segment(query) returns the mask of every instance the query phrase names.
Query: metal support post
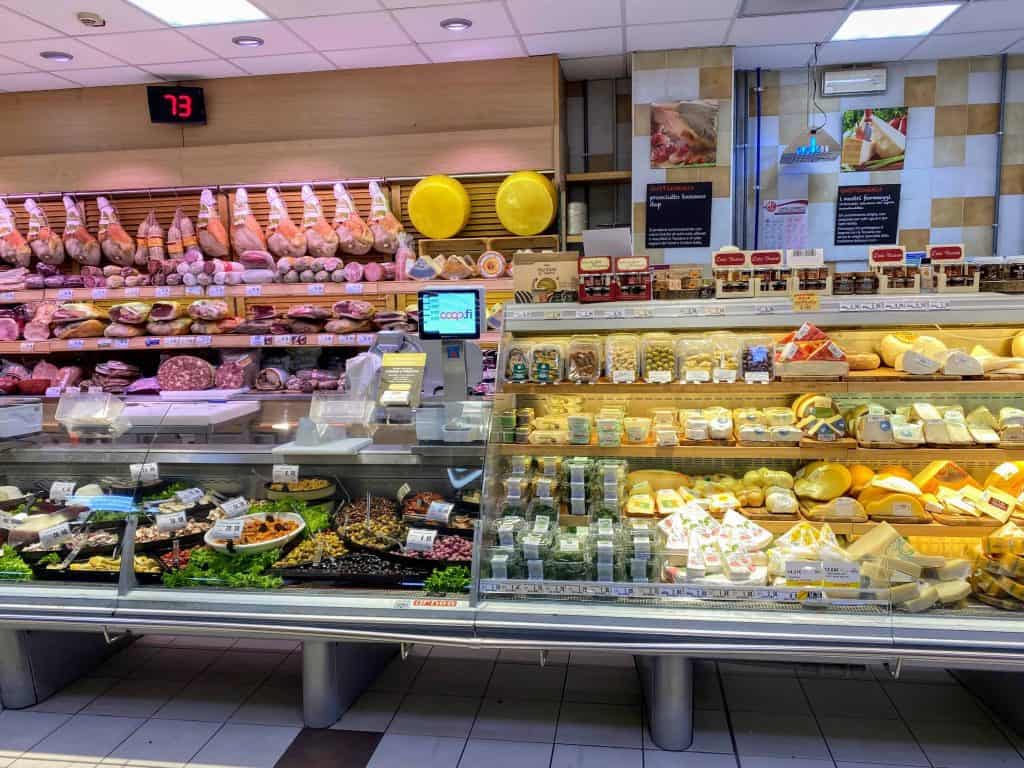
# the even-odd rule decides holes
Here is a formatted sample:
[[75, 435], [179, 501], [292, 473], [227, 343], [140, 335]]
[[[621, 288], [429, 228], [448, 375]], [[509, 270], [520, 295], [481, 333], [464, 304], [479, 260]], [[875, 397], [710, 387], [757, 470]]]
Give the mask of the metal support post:
[[655, 744], [663, 750], [679, 751], [687, 749], [692, 744], [693, 734], [692, 706], [693, 698], [693, 668], [691, 659], [680, 655], [658, 655], [638, 657], [651, 737]]
[[326, 728], [334, 724], [361, 694], [398, 650], [398, 646], [390, 644], [353, 643], [316, 640], [304, 640], [303, 645], [303, 708], [305, 726], [312, 728]]

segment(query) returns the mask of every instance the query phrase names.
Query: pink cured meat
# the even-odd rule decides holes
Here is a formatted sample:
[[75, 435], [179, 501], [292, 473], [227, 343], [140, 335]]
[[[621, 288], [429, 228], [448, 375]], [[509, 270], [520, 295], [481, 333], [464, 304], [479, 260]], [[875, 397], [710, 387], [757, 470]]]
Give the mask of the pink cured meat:
[[254, 355], [248, 352], [241, 353], [225, 353], [216, 371], [215, 382], [217, 389], [237, 389], [252, 385], [258, 372], [258, 363]]
[[34, 320], [24, 325], [23, 334], [26, 341], [44, 341], [50, 338], [51, 334], [50, 324], [47, 322], [39, 322]]
[[14, 341], [18, 340], [22, 329], [20, 324], [16, 319], [9, 317], [0, 317], [0, 341]]
[[31, 375], [32, 379], [47, 379], [52, 383], [58, 378], [59, 370], [55, 365], [47, 361], [43, 360], [36, 363], [32, 370]]
[[51, 386], [65, 387], [74, 386], [81, 382], [83, 374], [82, 369], [78, 366], [67, 366], [59, 368], [56, 380], [51, 382]]
[[188, 355], [180, 355], [167, 358], [159, 367], [157, 377], [162, 391], [181, 391], [204, 390], [212, 388], [215, 382], [215, 372], [213, 366], [203, 359]]

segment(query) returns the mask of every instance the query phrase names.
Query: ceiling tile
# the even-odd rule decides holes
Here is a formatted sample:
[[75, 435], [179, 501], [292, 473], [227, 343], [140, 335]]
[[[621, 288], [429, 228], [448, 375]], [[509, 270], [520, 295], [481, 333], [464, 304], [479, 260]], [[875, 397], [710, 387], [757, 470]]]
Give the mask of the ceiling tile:
[[0, 91], [27, 91], [61, 89], [78, 87], [77, 85], [65, 79], [49, 73], [34, 72], [28, 73], [0, 75]]
[[56, 34], [55, 30], [34, 21], [10, 10], [0, 8], [0, 41], [26, 40], [52, 37]]
[[932, 59], [988, 55], [1001, 52], [1021, 37], [1021, 31], [1010, 30], [1002, 32], [987, 32], [946, 35], [931, 35], [906, 57], [910, 59]]
[[393, 9], [421, 7], [435, 5], [443, 5], [464, 4], [466, 0], [381, 0], [382, 5], [386, 8]]
[[[38, 69], [55, 71], [64, 69], [98, 67], [118, 65], [124, 62], [107, 55], [84, 43], [67, 37], [5, 43], [0, 44], [0, 55], [17, 60]], [[48, 50], [60, 51], [72, 54], [75, 58], [70, 62], [62, 63], [41, 58], [40, 53]]]
[[744, 47], [737, 47], [734, 51], [734, 69], [755, 69], [759, 67], [766, 69], [778, 69], [805, 66], [813, 54], [813, 44], [797, 44], [793, 45]]
[[941, 34], [1003, 30], [1009, 28], [1024, 28], [1024, 8], [1019, 0], [988, 0], [984, 2], [975, 2], [962, 7], [948, 18], [935, 32]]
[[276, 18], [291, 18], [373, 11], [380, 10], [380, 6], [376, 0], [258, 0], [259, 7], [269, 15]]
[[[166, 28], [165, 24], [135, 7], [124, 0], [88, 0], [88, 2], [69, 2], [65, 0], [4, 0], [4, 5], [35, 20], [66, 34], [77, 35], [92, 35]], [[96, 28], [87, 27], [78, 21], [76, 14], [84, 9], [98, 14], [107, 22], [104, 27]]]
[[1007, 52], [1015, 54], [1020, 53], [1024, 53], [1024, 36], [1022, 36], [1022, 39], [1016, 43], [1016, 44], [1009, 48]]
[[626, 24], [646, 24], [730, 18], [737, 12], [739, 0], [690, 0], [686, 2], [667, 3], [662, 0], [626, 0], [625, 5]]
[[729, 20], [630, 26], [626, 28], [627, 51], [650, 50], [691, 47], [713, 46], [722, 44], [729, 26]]
[[139, 68], [128, 66], [116, 66], [118, 67], [95, 68], [63, 71], [62, 76], [67, 78], [82, 86], [102, 86], [129, 85], [158, 82], [160, 78]]
[[145, 70], [165, 80], [172, 82], [242, 76], [247, 72], [228, 61], [220, 59], [205, 59], [194, 61], [149, 64], [142, 66]]
[[[395, 17], [416, 42], [447, 42], [471, 39], [506, 36], [516, 34], [501, 2], [483, 2], [420, 8], [406, 9], [394, 11]], [[469, 29], [457, 32], [453, 32], [440, 27], [440, 21], [453, 17], [469, 18], [473, 24]]]
[[[311, 48], [281, 21], [257, 21], [181, 28], [182, 33], [214, 53], [225, 58], [276, 55], [309, 52]], [[264, 45], [257, 47], [242, 47], [232, 43], [232, 38], [242, 35], [252, 35], [264, 39]]]
[[623, 52], [622, 27], [564, 32], [560, 32], [537, 35], [524, 35], [523, 39], [529, 55], [540, 55], [556, 53], [566, 58], [574, 58], [618, 54]]
[[286, 23], [293, 31], [317, 50], [335, 50], [366, 47], [399, 45], [408, 43], [409, 39], [390, 15], [384, 12], [326, 16], [307, 19], [291, 20]]
[[827, 65], [838, 64], [871, 63], [891, 61], [901, 59], [911, 52], [925, 37], [905, 37], [900, 38], [857, 40], [842, 41], [826, 43], [819, 48], [819, 63]]
[[621, 55], [585, 58], [569, 59], [561, 61], [562, 72], [566, 80], [573, 81], [618, 78], [622, 78], [628, 76], [626, 56]]
[[344, 69], [351, 69], [408, 65], [428, 63], [426, 56], [413, 44], [403, 46], [379, 47], [365, 49], [337, 51], [326, 51], [322, 53], [338, 67]]
[[479, 40], [463, 40], [439, 43], [430, 43], [420, 46], [432, 62], [441, 62], [520, 57], [524, 55], [518, 37], [504, 37]]
[[848, 9], [854, 4], [854, 0], [743, 0], [740, 7], [739, 15], [746, 16], [771, 15], [819, 11], [842, 10]]
[[320, 71], [335, 69], [334, 65], [318, 53], [300, 53], [271, 56], [250, 57], [231, 59], [233, 63], [254, 75], [265, 75]]
[[814, 42], [829, 40], [848, 14], [841, 12], [808, 13], [748, 18], [738, 18], [731, 29], [728, 42], [734, 45], [766, 45]]
[[211, 52], [192, 41], [176, 30], [160, 30], [97, 36], [90, 38], [90, 44], [112, 55], [136, 65], [172, 61], [202, 60], [211, 57]]
[[895, 7], [914, 5], [936, 4], [945, 0], [861, 0], [857, 5], [858, 10]]
[[554, 3], [550, 0], [508, 0], [508, 8], [520, 33], [529, 34], [619, 26], [623, 24], [620, 4], [606, 0], [558, 0]]
[[4, 57], [0, 57], [0, 74], [18, 73], [32, 71], [32, 68], [22, 62], [12, 59]]

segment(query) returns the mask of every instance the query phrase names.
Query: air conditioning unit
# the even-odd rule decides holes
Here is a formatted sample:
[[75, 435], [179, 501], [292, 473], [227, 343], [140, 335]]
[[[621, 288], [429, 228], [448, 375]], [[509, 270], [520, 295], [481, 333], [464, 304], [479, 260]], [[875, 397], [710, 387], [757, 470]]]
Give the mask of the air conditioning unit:
[[884, 93], [887, 88], [887, 70], [883, 67], [874, 67], [861, 69], [844, 69], [825, 71], [822, 75], [822, 94], [827, 97], [860, 94]]

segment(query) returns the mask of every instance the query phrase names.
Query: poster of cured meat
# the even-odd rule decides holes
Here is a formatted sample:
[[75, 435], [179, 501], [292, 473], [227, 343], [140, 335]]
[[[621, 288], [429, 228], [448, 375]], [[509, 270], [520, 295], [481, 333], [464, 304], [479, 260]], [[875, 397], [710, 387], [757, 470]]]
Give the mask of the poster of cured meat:
[[688, 167], [712, 166], [716, 164], [719, 105], [718, 100], [698, 100], [655, 103], [651, 105], [651, 128], [650, 167], [670, 169]]
[[900, 170], [904, 167], [908, 121], [908, 111], [906, 107], [895, 107], [858, 110], [848, 110], [843, 113], [843, 133], [841, 157], [841, 171], [846, 172]]

